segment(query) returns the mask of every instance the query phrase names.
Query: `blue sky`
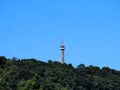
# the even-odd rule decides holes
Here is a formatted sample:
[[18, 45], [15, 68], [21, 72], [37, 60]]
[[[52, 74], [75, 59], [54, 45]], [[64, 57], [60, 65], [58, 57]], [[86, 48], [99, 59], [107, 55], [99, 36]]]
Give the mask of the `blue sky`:
[[105, 66], [119, 70], [120, 70], [120, 0], [1, 0], [0, 3], [0, 42], [1, 40], [0, 49], [0, 55], [5, 56], [9, 58], [15, 57], [20, 58], [35, 58], [46, 62], [50, 59], [54, 61], [60, 61], [60, 52], [59, 47], [61, 43], [62, 37], [64, 37], [64, 42], [66, 47], [65, 54], [65, 62], [73, 64], [75, 67], [81, 63], [85, 64], [86, 66], [91, 65], [102, 67]]

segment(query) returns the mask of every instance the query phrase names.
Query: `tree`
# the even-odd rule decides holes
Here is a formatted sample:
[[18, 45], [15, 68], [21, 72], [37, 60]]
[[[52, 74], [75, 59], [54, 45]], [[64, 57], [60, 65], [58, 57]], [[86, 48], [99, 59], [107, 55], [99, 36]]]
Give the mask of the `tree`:
[[85, 65], [83, 64], [81, 64], [77, 66], [77, 69], [80, 69], [85, 68]]
[[6, 64], [6, 62], [7, 58], [3, 56], [0, 56], [0, 65]]

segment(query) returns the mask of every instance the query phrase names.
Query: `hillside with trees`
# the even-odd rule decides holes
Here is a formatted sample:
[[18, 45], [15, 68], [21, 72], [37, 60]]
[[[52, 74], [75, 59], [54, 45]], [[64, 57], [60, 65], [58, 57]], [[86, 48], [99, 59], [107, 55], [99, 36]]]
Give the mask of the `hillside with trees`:
[[108, 67], [98, 68], [100, 67], [89, 65], [91, 66], [86, 66], [83, 64], [78, 65], [76, 68], [71, 65], [73, 64], [61, 64], [60, 62], [49, 60], [48, 62], [44, 62], [31, 58], [33, 59], [19, 59], [15, 58], [11, 59], [7, 59], [6, 57], [2, 56], [0, 58], [0, 90], [120, 90], [120, 71], [115, 70]]

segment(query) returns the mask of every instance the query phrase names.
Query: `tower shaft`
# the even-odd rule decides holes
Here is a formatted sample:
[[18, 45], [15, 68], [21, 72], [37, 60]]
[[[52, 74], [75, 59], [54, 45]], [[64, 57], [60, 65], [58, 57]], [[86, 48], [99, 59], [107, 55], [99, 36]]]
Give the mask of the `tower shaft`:
[[63, 65], [64, 61], [64, 50], [61, 50], [61, 62]]
[[60, 47], [61, 53], [61, 62], [63, 65], [64, 61], [64, 53], [65, 47], [63, 41], [62, 42], [62, 43]]

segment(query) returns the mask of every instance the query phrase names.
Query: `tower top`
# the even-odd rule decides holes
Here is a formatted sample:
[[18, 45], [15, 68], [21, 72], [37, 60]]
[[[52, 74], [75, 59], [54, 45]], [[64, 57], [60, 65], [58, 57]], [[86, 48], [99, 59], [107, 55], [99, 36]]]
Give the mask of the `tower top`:
[[62, 44], [61, 42], [60, 50], [64, 50], [65, 48], [63, 38], [62, 40]]
[[62, 42], [61, 45], [64, 45], [64, 40], [62, 38]]

